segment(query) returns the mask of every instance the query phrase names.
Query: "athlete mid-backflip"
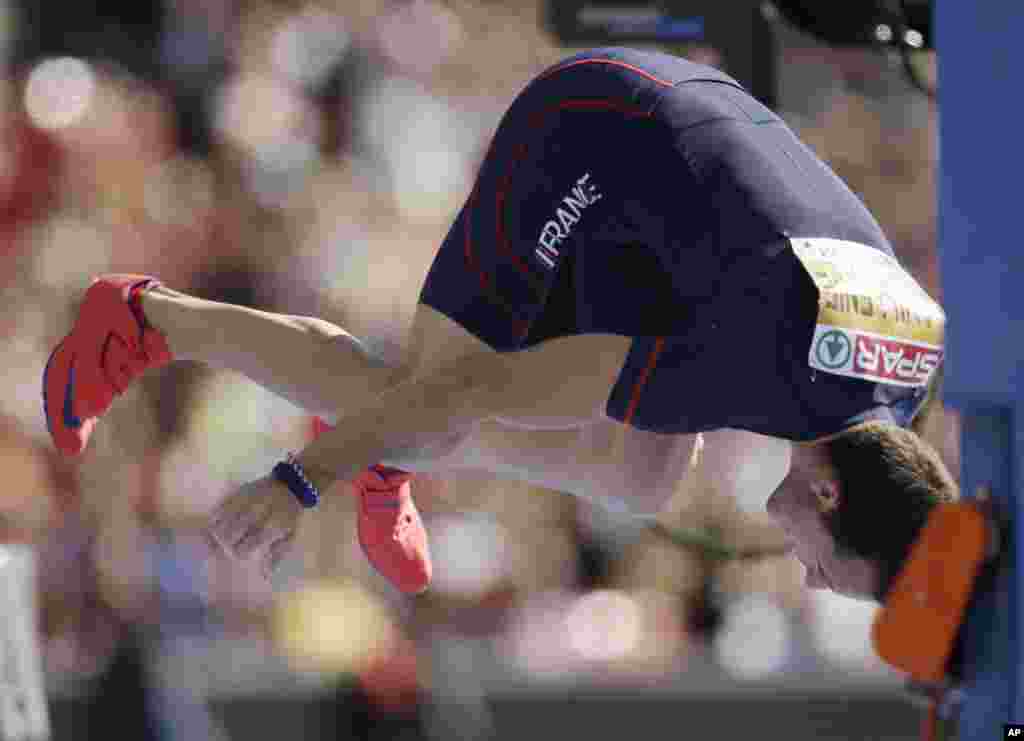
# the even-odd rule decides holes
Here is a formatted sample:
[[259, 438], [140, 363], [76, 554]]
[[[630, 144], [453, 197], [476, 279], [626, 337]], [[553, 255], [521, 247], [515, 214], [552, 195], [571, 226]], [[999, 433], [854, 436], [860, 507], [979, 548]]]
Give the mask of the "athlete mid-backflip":
[[425, 534], [409, 493], [409, 472], [478, 470], [623, 504], [640, 516], [654, 515], [670, 497], [704, 432], [704, 461], [722, 488], [762, 486], [769, 511], [792, 538], [795, 553], [807, 568], [807, 583], [862, 597], [881, 599], [932, 506], [956, 496], [956, 487], [933, 450], [905, 428], [920, 407], [942, 355], [943, 312], [900, 266], [882, 230], [855, 195], [771, 112], [722, 72], [667, 55], [601, 48], [566, 59], [533, 80], [512, 104], [499, 126], [473, 189], [427, 275], [411, 330], [409, 358], [399, 367], [384, 366], [355, 337], [322, 320], [268, 313], [180, 294], [145, 276], [101, 275], [86, 292], [74, 330], [57, 346], [44, 373], [44, 404], [49, 427], [58, 448], [71, 455], [82, 452], [97, 418], [139, 373], [181, 357], [236, 370], [313, 413], [335, 416], [336, 427], [226, 499], [213, 515], [210, 533], [236, 555], [258, 553], [272, 565], [291, 539], [303, 510], [336, 480], [354, 480], [360, 493], [359, 538], [371, 562], [403, 590], [415, 592], [429, 584], [430, 563]]

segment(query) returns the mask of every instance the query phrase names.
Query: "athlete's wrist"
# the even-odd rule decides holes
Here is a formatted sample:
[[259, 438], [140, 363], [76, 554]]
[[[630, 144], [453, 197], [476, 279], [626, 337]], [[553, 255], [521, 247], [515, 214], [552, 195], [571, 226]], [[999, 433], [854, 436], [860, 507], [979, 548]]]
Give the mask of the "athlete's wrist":
[[195, 322], [189, 312], [191, 308], [190, 302], [195, 302], [197, 299], [170, 289], [158, 283], [141, 290], [136, 297], [136, 304], [146, 323], [149, 327], [163, 335], [175, 357], [184, 360], [197, 359], [201, 356], [196, 351], [192, 337], [197, 334], [194, 328]]
[[289, 453], [285, 459], [274, 466], [271, 473], [271, 478], [277, 482], [284, 485], [288, 492], [300, 502], [304, 508], [310, 509], [315, 507], [320, 503], [321, 491], [309, 477], [308, 473], [294, 454]]
[[337, 476], [335, 472], [317, 464], [310, 456], [299, 453], [293, 456], [292, 459], [302, 470], [306, 478], [317, 491], [322, 495], [337, 481]]

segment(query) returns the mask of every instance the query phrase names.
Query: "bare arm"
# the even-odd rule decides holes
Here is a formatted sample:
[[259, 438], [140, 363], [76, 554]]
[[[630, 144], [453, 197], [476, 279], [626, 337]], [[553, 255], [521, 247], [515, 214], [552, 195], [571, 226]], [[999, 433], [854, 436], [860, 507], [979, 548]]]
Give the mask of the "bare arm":
[[372, 463], [446, 454], [479, 421], [496, 417], [590, 418], [604, 406], [627, 354], [630, 339], [611, 335], [590, 335], [553, 339], [527, 351], [503, 354], [489, 353], [464, 357], [451, 365], [413, 376], [343, 415], [336, 427], [316, 440], [299, 454], [299, 461], [314, 484], [323, 491], [336, 480], [350, 478]]
[[370, 464], [409, 457], [419, 458], [445, 452], [477, 421], [487, 416], [493, 402], [482, 373], [487, 364], [481, 357], [462, 359], [457, 367], [411, 377], [346, 413], [334, 427], [304, 449], [299, 456], [299, 461], [311, 481], [323, 492], [339, 479], [351, 479]]

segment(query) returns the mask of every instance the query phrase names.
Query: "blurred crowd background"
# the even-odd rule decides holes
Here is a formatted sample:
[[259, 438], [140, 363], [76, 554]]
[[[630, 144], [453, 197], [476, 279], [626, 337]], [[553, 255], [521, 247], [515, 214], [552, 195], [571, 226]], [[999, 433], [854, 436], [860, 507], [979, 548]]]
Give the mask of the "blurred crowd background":
[[[802, 587], [802, 568], [788, 556], [728, 563], [681, 548], [580, 500], [498, 480], [418, 478], [413, 487], [432, 539], [436, 581], [428, 595], [403, 599], [368, 568], [355, 540], [352, 496], [340, 485], [305, 523], [295, 550], [270, 582], [248, 564], [211, 558], [201, 531], [204, 515], [233, 485], [264, 474], [278, 458], [316, 435], [315, 420], [237, 375], [181, 363], [145, 377], [114, 404], [80, 462], [63, 461], [49, 442], [39, 400], [41, 372], [51, 348], [68, 330], [91, 274], [108, 271], [153, 273], [175, 288], [210, 298], [328, 319], [400, 358], [421, 283], [505, 108], [534, 74], [571, 52], [548, 32], [538, 0], [10, 0], [0, 4], [0, 40], [6, 61], [0, 86], [0, 345], [4, 378], [0, 398], [0, 526], [6, 541], [35, 548], [39, 636], [48, 695], [82, 701], [72, 738], [86, 738], [108, 723], [141, 717], [134, 738], [231, 739], [230, 724], [206, 702], [216, 697], [330, 697], [361, 738], [489, 738], [500, 730], [486, 700], [493, 688], [611, 687], [638, 692], [713, 685], [721, 690], [812, 677], [816, 683], [855, 681], [896, 693], [897, 680], [872, 653], [868, 633], [875, 607]], [[939, 298], [935, 250], [936, 110], [907, 82], [898, 63], [871, 51], [830, 49], [782, 25], [778, 30], [779, 108], [789, 123], [865, 200], [887, 230], [903, 262]], [[673, 503], [665, 521], [708, 531], [734, 547], [772, 548], [783, 535], [749, 503], [724, 499], [697, 473]], [[921, 422], [921, 430], [957, 471], [956, 418], [939, 404]], [[705, 63], [718, 61], [713, 47], [670, 48]], [[298, 738], [345, 737], [313, 729]]]

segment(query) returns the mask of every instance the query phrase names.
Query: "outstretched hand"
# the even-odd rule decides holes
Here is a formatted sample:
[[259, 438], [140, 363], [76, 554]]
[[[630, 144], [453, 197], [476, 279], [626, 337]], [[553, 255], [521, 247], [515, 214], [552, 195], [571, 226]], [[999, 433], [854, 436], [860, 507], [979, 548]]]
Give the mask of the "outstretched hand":
[[258, 552], [265, 574], [270, 574], [288, 550], [294, 540], [303, 507], [286, 486], [270, 475], [245, 484], [226, 498], [212, 514], [209, 529], [210, 537], [230, 555], [239, 559], [246, 559]]

